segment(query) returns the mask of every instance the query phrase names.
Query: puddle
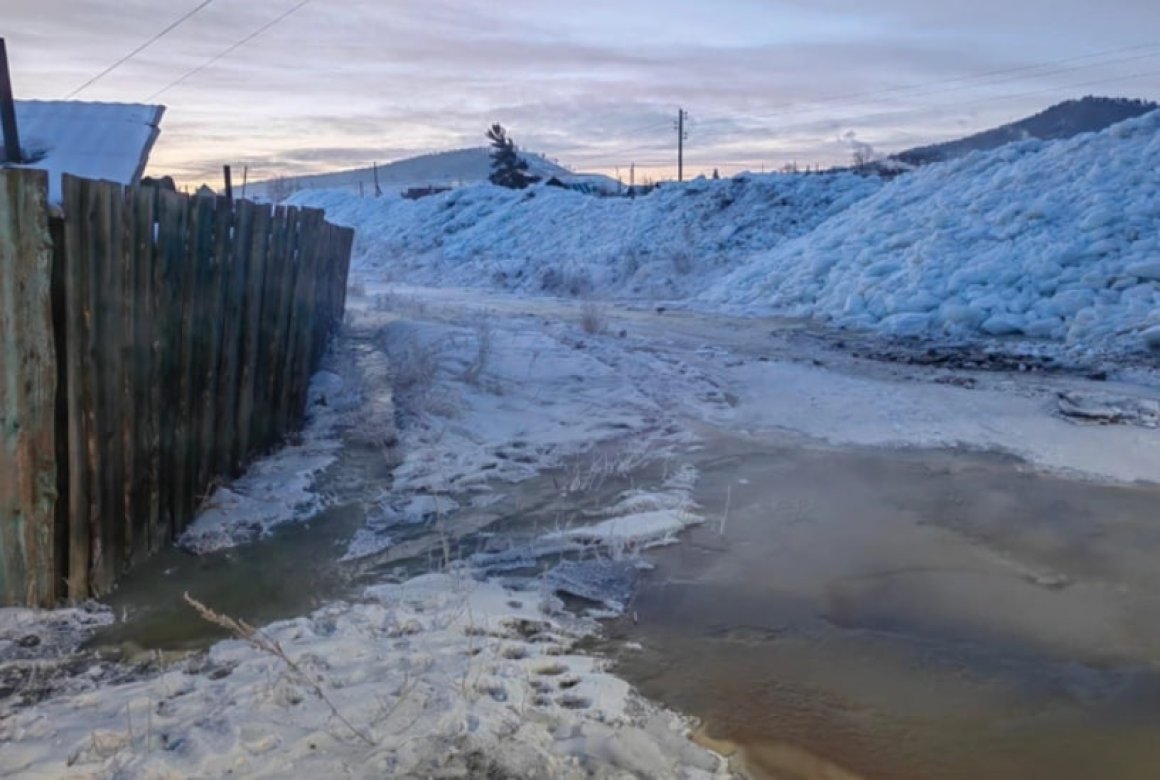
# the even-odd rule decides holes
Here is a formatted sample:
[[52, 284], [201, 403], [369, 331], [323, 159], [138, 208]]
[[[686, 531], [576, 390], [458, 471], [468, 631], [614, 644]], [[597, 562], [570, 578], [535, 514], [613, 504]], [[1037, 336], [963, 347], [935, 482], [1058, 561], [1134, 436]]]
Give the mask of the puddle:
[[[353, 535], [365, 523], [367, 504], [381, 498], [389, 483], [391, 466], [380, 451], [348, 444], [317, 484], [333, 505], [305, 522], [278, 527], [267, 538], [220, 552], [196, 556], [171, 546], [130, 572], [106, 600], [119, 621], [94, 633], [85, 646], [132, 657], [146, 650], [179, 651], [203, 649], [226, 635], [223, 629], [199, 619], [182, 598], [185, 592], [219, 612], [255, 625], [306, 614], [334, 600], [357, 598], [366, 585], [406, 579], [483, 552], [503, 551], [530, 543], [544, 533], [589, 523], [622, 492], [634, 486], [663, 481], [666, 465], [656, 461], [618, 474], [588, 476], [592, 455], [515, 484], [504, 482], [484, 483], [484, 493], [493, 492], [498, 499], [481, 510], [468, 507], [468, 495], [449, 496], [465, 506], [441, 521], [399, 525], [388, 530], [393, 544], [384, 552], [347, 562], [341, 560]], [[533, 577], [561, 559], [557, 556], [537, 561], [531, 569], [507, 572], [511, 576]], [[583, 491], [568, 491], [567, 486], [581, 478]]]
[[223, 629], [199, 619], [183, 598], [184, 592], [222, 613], [255, 625], [306, 614], [327, 603], [353, 595], [362, 589], [354, 571], [338, 564], [350, 539], [365, 520], [365, 502], [390, 486], [392, 463], [381, 448], [368, 446], [356, 438], [345, 442], [335, 461], [317, 477], [316, 489], [326, 498], [326, 507], [308, 519], [279, 526], [264, 538], [221, 551], [196, 556], [173, 546], [164, 549], [127, 574], [104, 601], [112, 608], [119, 621], [95, 633], [86, 645], [95, 648], [114, 648], [129, 656], [141, 650], [185, 651], [203, 649], [226, 635]]
[[[1025, 778], [1155, 778], [1160, 761], [1160, 545], [1160, 489], [1095, 485], [1030, 474], [1008, 459], [952, 452], [777, 450], [722, 438], [706, 448], [697, 497], [710, 521], [688, 533], [684, 544], [651, 554], [658, 567], [646, 578], [633, 603], [637, 624], [627, 618], [610, 626], [605, 649], [616, 659], [617, 671], [651, 698], [703, 719], [704, 739], [739, 746], [754, 776], [810, 780], [861, 777], [875, 780]], [[641, 643], [643, 650], [624, 650], [625, 641]]]
[[307, 522], [278, 529], [268, 538], [227, 551], [197, 556], [172, 548], [164, 550], [126, 576], [116, 591], [105, 600], [122, 620], [95, 633], [87, 645], [94, 647], [118, 646], [128, 656], [142, 649], [198, 650], [225, 636], [225, 631], [198, 618], [182, 598], [185, 592], [218, 611], [256, 625], [303, 614], [354, 591], [354, 584], [349, 574], [336, 564], [349, 538], [363, 521], [362, 507], [348, 504], [324, 510]]

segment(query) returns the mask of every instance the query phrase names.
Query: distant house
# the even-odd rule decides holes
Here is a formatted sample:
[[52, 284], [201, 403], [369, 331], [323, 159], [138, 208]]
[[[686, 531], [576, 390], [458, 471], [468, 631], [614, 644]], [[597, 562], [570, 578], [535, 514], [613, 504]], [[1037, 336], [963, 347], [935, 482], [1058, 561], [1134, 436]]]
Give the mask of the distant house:
[[141, 179], [151, 151], [160, 131], [160, 123], [164, 110], [164, 106], [66, 101], [18, 101], [16, 105], [17, 122], [25, 162], [15, 166], [0, 163], [5, 167], [18, 167], [48, 170], [50, 179], [50, 200], [59, 204], [61, 197], [61, 176], [66, 173], [85, 178], [113, 181], [125, 185], [137, 184]]
[[619, 182], [606, 176], [595, 174], [569, 174], [567, 175], [554, 175], [545, 182], [547, 185], [591, 195], [609, 196], [625, 194], [626, 190]]
[[415, 200], [450, 191], [452, 187], [444, 186], [426, 186], [424, 187], [414, 187], [404, 190], [401, 194], [404, 199]]

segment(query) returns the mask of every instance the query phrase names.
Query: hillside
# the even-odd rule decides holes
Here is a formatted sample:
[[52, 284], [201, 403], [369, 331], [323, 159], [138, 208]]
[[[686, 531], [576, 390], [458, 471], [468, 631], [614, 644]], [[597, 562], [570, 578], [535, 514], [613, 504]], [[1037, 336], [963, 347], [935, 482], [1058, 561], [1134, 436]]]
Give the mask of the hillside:
[[851, 174], [747, 176], [729, 180], [668, 184], [641, 198], [594, 198], [542, 185], [520, 192], [480, 185], [421, 200], [359, 198], [347, 192], [301, 192], [291, 202], [324, 208], [331, 220], [358, 228], [355, 263], [366, 277], [427, 284], [497, 287], [529, 293], [693, 300], [702, 305], [758, 315], [791, 314], [898, 336], [1039, 339], [1073, 352], [1160, 350], [1160, 193], [1152, 172], [1160, 169], [1160, 110], [1101, 131], [1059, 141], [1028, 140], [917, 171], [889, 182]]
[[1160, 349], [1160, 191], [1153, 172], [1160, 169], [1160, 110], [1103, 130], [1061, 141], [1028, 140], [917, 171], [899, 178], [801, 238], [780, 245], [719, 281], [706, 299], [756, 312], [777, 311], [824, 318], [839, 324], [903, 335], [947, 334], [964, 337], [1012, 336], [1050, 339], [1078, 351]]
[[520, 191], [477, 185], [413, 202], [399, 198], [361, 198], [348, 192], [304, 191], [291, 196], [290, 203], [324, 208], [330, 220], [357, 228], [354, 262], [360, 271], [423, 283], [468, 286], [491, 285], [533, 293], [684, 298], [702, 291], [711, 279], [728, 272], [750, 256], [807, 231], [882, 187], [880, 179], [849, 174], [788, 176], [773, 174], [665, 185], [641, 198], [599, 198], [543, 185]]
[[1064, 101], [1030, 117], [953, 141], [915, 148], [893, 155], [890, 159], [917, 166], [959, 158], [971, 152], [992, 150], [1009, 143], [1028, 139], [1051, 140], [1067, 139], [1086, 132], [1099, 132], [1116, 123], [1145, 114], [1159, 107], [1156, 103], [1139, 100], [1087, 96], [1083, 99]]
[[[490, 172], [490, 149], [480, 147], [427, 154], [378, 166], [378, 182], [383, 190], [396, 192], [414, 187], [456, 187], [486, 181]], [[358, 192], [361, 185], [367, 195], [373, 193], [375, 177], [372, 166], [329, 173], [296, 177], [252, 184], [248, 188], [248, 193], [258, 197], [271, 197], [271, 190], [280, 187], [288, 191], [326, 189], [334, 189]], [[555, 177], [562, 179], [577, 178], [587, 180], [591, 176], [575, 174], [540, 155], [522, 152], [521, 156], [528, 161], [530, 172], [545, 179]]]

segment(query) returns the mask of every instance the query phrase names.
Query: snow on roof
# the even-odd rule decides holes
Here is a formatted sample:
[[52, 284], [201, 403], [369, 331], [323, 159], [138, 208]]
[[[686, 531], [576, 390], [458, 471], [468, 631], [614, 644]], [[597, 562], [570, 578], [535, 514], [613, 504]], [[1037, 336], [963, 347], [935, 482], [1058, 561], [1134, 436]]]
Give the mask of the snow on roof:
[[26, 156], [33, 160], [16, 167], [48, 170], [50, 180], [50, 201], [59, 203], [61, 199], [61, 176], [66, 173], [81, 177], [132, 184], [140, 179], [157, 136], [164, 106], [64, 101], [16, 101], [16, 113], [20, 140]]

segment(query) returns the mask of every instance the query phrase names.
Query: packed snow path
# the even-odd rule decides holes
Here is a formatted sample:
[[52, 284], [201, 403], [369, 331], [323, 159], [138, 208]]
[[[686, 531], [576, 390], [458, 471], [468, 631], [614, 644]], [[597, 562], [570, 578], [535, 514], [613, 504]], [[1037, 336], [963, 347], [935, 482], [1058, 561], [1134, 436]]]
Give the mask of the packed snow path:
[[[1145, 369], [1125, 369], [1120, 375], [1088, 377], [1082, 370], [1055, 369], [1055, 362], [1003, 360], [1012, 370], [985, 370], [993, 355], [982, 353], [964, 369], [954, 361], [930, 359], [924, 345], [909, 353], [892, 352], [872, 337], [864, 342], [791, 319], [734, 317], [648, 306], [523, 297], [470, 289], [456, 289], [369, 285], [366, 295], [403, 318], [487, 329], [493, 355], [501, 356], [526, 338], [540, 339], [538, 348], [522, 356], [550, 374], [550, 384], [532, 392], [553, 407], [575, 405], [566, 427], [590, 426], [613, 415], [640, 415], [634, 435], [649, 427], [670, 432], [676, 423], [692, 438], [700, 425], [760, 437], [804, 436], [829, 445], [955, 447], [1011, 454], [1040, 469], [1113, 481], [1160, 481], [1160, 377]], [[579, 354], [590, 368], [560, 375], [543, 366], [561, 358], [576, 360]], [[590, 396], [589, 384], [603, 377], [612, 383]], [[883, 360], [870, 357], [883, 352], [905, 360]], [[608, 424], [628, 430], [629, 419]], [[1093, 414], [1074, 413], [1086, 405]]]

